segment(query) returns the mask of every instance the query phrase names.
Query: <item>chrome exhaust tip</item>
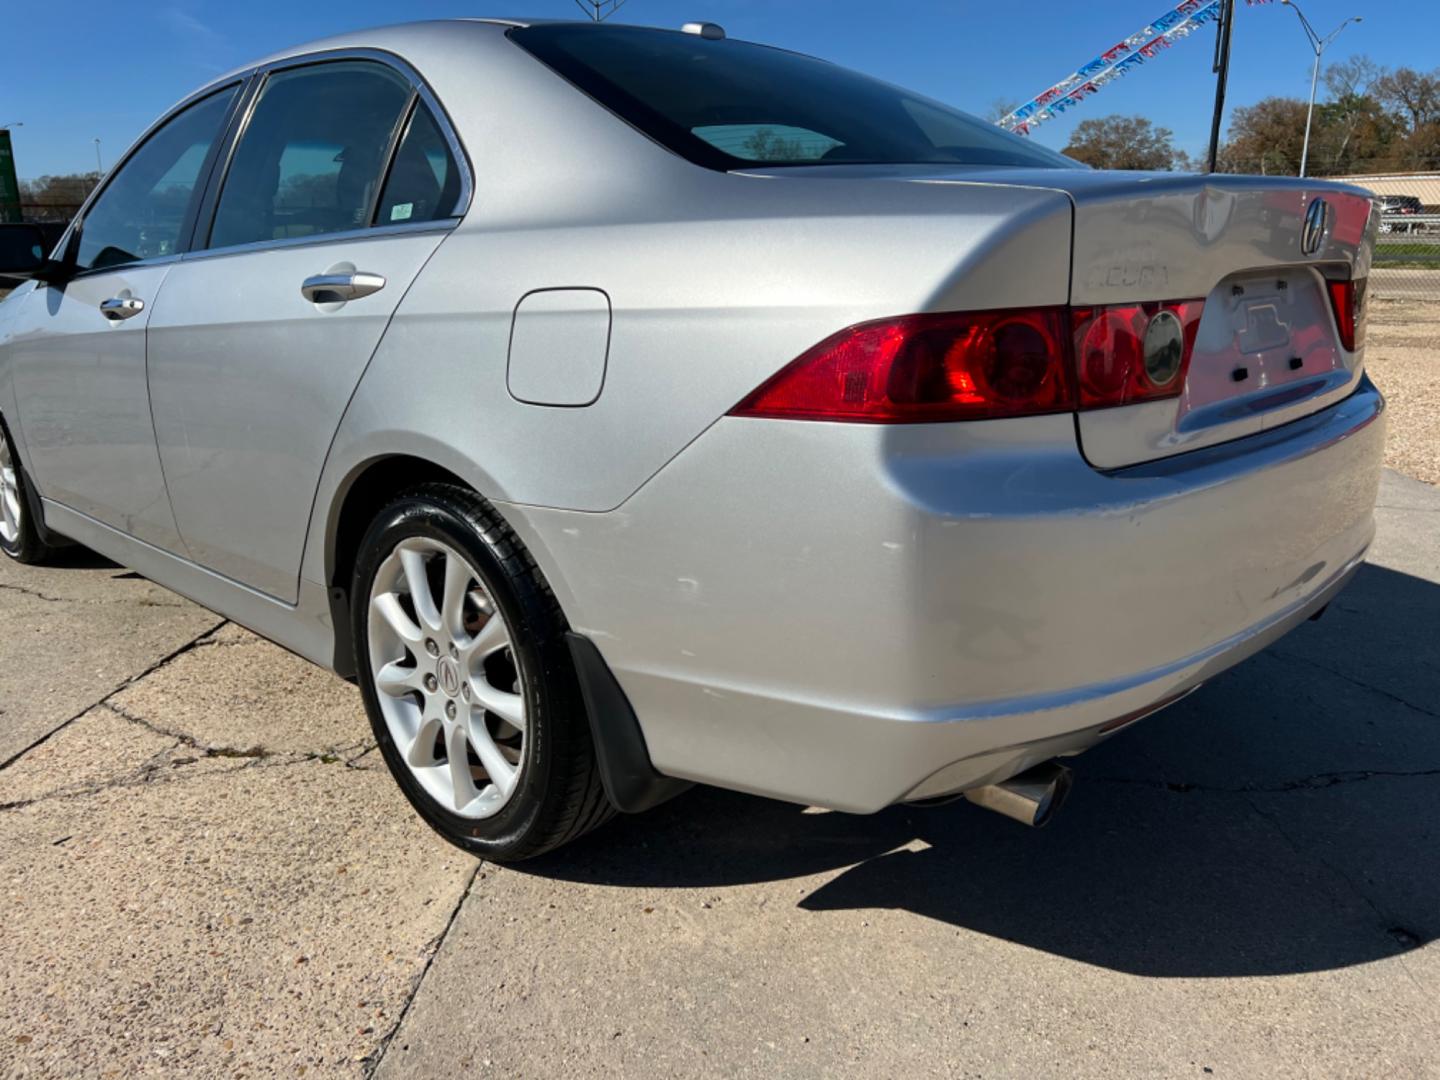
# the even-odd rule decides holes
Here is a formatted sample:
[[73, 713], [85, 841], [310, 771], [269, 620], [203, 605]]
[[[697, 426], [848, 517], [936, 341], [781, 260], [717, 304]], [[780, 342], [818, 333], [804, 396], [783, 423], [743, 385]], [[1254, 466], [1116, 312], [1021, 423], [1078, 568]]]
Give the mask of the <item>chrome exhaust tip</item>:
[[1045, 827], [1066, 799], [1072, 785], [1073, 775], [1071, 770], [1052, 761], [1035, 766], [1002, 782], [965, 791], [964, 798], [977, 805], [996, 812], [1034, 828]]

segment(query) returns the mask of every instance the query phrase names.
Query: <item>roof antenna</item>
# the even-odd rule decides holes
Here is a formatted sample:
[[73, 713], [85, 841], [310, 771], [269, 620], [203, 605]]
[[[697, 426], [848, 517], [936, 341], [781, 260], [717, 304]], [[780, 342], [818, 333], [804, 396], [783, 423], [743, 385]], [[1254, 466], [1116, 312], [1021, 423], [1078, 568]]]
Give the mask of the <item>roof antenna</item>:
[[598, 23], [613, 15], [627, 0], [574, 0], [577, 4], [594, 22]]

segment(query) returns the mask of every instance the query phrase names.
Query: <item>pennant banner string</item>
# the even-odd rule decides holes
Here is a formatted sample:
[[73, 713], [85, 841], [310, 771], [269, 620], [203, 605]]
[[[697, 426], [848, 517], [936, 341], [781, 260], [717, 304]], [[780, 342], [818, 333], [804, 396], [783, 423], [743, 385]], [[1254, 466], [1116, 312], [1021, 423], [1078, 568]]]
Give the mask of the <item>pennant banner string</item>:
[[1113, 46], [1035, 98], [1023, 104], [997, 121], [997, 125], [1018, 134], [1028, 134], [1044, 121], [1068, 110], [1115, 79], [1124, 76], [1203, 25], [1219, 17], [1221, 0], [1183, 0], [1178, 5], [1139, 31]]

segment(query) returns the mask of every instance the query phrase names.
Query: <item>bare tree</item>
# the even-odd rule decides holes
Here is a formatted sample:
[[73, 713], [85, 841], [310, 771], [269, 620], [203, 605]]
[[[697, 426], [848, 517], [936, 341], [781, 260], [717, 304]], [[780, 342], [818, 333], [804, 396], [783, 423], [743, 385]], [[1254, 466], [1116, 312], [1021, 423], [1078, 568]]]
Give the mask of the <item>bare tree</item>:
[[1440, 69], [1430, 73], [1423, 73], [1403, 67], [1376, 81], [1375, 93], [1382, 103], [1405, 118], [1412, 131], [1419, 131], [1433, 124], [1440, 123]]
[[997, 123], [1015, 110], [1020, 103], [1012, 99], [1002, 98], [995, 98], [990, 104], [985, 114], [985, 118], [992, 123]]
[[1388, 76], [1387, 69], [1373, 61], [1368, 55], [1358, 54], [1327, 66], [1323, 76], [1325, 85], [1334, 99], [1364, 96], [1379, 81]]
[[598, 23], [611, 16], [624, 4], [627, 0], [575, 0], [578, 6], [594, 21]]

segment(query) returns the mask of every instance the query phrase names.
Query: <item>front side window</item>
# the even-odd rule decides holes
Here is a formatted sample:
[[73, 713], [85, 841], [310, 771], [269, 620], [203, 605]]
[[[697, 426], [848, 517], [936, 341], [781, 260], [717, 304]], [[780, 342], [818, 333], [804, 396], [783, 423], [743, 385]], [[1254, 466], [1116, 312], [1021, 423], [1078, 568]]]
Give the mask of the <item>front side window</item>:
[[202, 171], [239, 87], [233, 85], [190, 106], [163, 125], [127, 160], [85, 215], [80, 231], [76, 260], [77, 269], [101, 269], [174, 254], [179, 250], [181, 232], [200, 194]]
[[786, 166], [845, 164], [965, 164], [1073, 168], [1076, 163], [969, 115], [844, 68], [795, 53], [731, 40], [709, 40], [696, 35], [615, 25], [541, 24], [509, 31], [511, 39], [590, 96], [659, 143], [697, 164], [724, 171], [753, 165]]
[[410, 100], [411, 88], [404, 78], [384, 65], [366, 61], [339, 61], [276, 72], [268, 78], [231, 160], [208, 245], [214, 247], [323, 235], [366, 227], [394, 130]]

